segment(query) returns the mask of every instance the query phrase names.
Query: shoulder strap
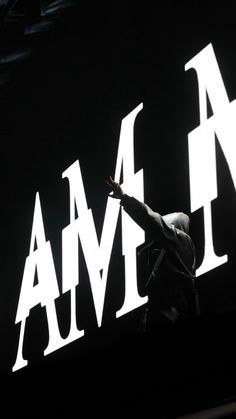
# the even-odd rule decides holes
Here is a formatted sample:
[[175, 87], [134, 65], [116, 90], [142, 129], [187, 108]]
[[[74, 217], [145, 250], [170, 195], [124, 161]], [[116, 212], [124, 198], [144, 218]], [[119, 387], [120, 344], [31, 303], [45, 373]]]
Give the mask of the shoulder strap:
[[155, 262], [154, 266], [150, 275], [147, 281], [146, 286], [147, 288], [149, 284], [149, 283], [151, 279], [151, 278], [155, 278], [157, 272], [160, 264], [161, 263], [166, 252], [166, 249], [162, 248], [160, 251], [160, 252]]
[[160, 251], [160, 252], [157, 258], [152, 271], [152, 275], [155, 276], [156, 276], [156, 272], [158, 271], [158, 268], [163, 259], [164, 256], [166, 252], [166, 249], [162, 248]]

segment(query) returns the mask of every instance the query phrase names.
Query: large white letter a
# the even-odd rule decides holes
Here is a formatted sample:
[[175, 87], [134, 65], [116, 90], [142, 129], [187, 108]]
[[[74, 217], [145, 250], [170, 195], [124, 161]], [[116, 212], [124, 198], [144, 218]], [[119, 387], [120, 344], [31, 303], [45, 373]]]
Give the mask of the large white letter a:
[[[50, 242], [46, 241], [39, 195], [37, 192], [36, 196], [30, 247], [29, 256], [26, 258], [20, 295], [15, 322], [21, 322], [20, 336], [16, 361], [13, 367], [13, 372], [27, 365], [28, 362], [23, 358], [23, 345], [25, 325], [26, 319], [29, 315], [30, 309], [34, 307], [38, 304], [42, 306], [46, 306], [49, 329], [49, 343], [51, 346], [53, 340], [54, 344], [62, 339], [55, 321], [52, 328], [53, 317], [55, 320], [55, 307], [54, 300], [59, 296], [59, 292]], [[38, 275], [38, 283], [34, 285], [36, 270]], [[36, 244], [36, 250], [33, 249]]]

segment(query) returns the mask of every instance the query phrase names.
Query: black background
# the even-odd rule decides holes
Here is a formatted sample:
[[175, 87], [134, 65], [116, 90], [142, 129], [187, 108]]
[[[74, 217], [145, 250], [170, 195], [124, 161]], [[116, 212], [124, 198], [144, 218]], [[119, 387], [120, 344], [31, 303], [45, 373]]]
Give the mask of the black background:
[[[0, 64], [1, 76], [7, 82], [1, 85], [1, 222], [1, 348], [2, 398], [1, 407], [4, 417], [16, 417], [20, 415], [35, 417], [73, 417], [78, 415], [105, 413], [112, 417], [117, 413], [120, 417], [130, 408], [132, 412], [139, 411], [141, 394], [146, 382], [145, 360], [142, 356], [141, 345], [136, 330], [141, 308], [119, 319], [115, 319], [115, 313], [122, 305], [124, 279], [119, 227], [117, 231], [110, 265], [102, 328], [97, 329], [85, 263], [81, 260], [80, 269], [81, 281], [77, 291], [78, 305], [78, 325], [85, 330], [85, 337], [44, 358], [43, 351], [47, 344], [47, 323], [44, 309], [38, 306], [32, 309], [27, 322], [24, 345], [24, 356], [30, 362], [27, 367], [12, 374], [17, 351], [20, 325], [14, 325], [25, 259], [29, 251], [35, 192], [40, 192], [46, 235], [51, 242], [59, 285], [61, 288], [61, 230], [69, 224], [69, 190], [67, 182], [60, 176], [76, 159], [80, 161], [88, 203], [93, 210], [98, 236], [101, 232], [108, 190], [104, 180], [114, 172], [122, 119], [142, 102], [144, 107], [137, 117], [134, 130], [135, 158], [135, 170], [144, 169], [145, 202], [161, 213], [181, 210], [190, 213], [190, 199], [187, 136], [190, 131], [199, 125], [199, 106], [196, 74], [191, 70], [185, 73], [184, 65], [211, 41], [214, 48], [230, 101], [236, 98], [236, 85], [235, 26], [233, 20], [233, 5], [223, 6], [210, 2], [202, 4], [198, 2], [145, 2], [145, 6], [121, 1], [117, 2], [89, 4], [81, 2], [61, 15], [55, 28], [44, 33], [21, 37], [7, 29], [1, 31], [2, 42], [1, 51], [2, 56], [29, 45], [32, 54], [25, 60], [12, 65]], [[218, 198], [212, 202], [214, 244], [216, 255], [228, 254], [228, 263], [200, 277], [198, 283], [202, 317], [197, 336], [197, 364], [201, 370], [200, 376], [194, 375], [188, 386], [189, 393], [180, 395], [180, 407], [176, 415], [219, 403], [234, 397], [234, 336], [236, 300], [234, 246], [235, 228], [235, 191], [225, 159], [217, 142], [217, 159]], [[196, 246], [198, 267], [203, 259], [204, 242], [202, 209], [191, 215], [191, 234]], [[56, 304], [62, 334], [66, 335], [69, 325], [69, 295], [60, 296]]]

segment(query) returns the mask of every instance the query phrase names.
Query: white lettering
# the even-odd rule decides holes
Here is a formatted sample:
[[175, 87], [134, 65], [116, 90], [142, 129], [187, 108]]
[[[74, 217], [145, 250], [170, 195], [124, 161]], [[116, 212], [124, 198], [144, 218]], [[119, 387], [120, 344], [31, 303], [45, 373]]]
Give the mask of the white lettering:
[[[88, 271], [94, 305], [98, 326], [102, 325], [102, 320], [107, 280], [110, 259], [120, 207], [119, 202], [109, 197], [107, 202], [101, 239], [99, 244], [93, 217], [92, 210], [88, 208], [79, 161], [77, 160], [62, 174], [62, 178], [68, 178], [70, 190], [70, 223], [62, 232], [62, 293], [70, 292], [71, 302], [71, 321], [70, 330], [67, 338], [62, 338], [59, 329], [55, 304], [55, 299], [60, 297], [50, 242], [46, 240], [39, 194], [36, 195], [29, 255], [26, 259], [16, 318], [16, 323], [21, 322], [20, 333], [17, 356], [13, 372], [27, 365], [27, 361], [23, 357], [23, 346], [25, 325], [31, 309], [39, 303], [46, 308], [49, 333], [49, 343], [43, 354], [46, 355], [68, 344], [84, 335], [84, 331], [77, 330], [76, 315], [76, 287], [79, 283], [79, 247], [78, 238], [80, 240]], [[125, 258], [125, 293], [123, 306], [117, 313], [117, 317], [121, 316], [147, 302], [147, 297], [142, 297], [138, 294], [136, 264], [136, 247], [143, 243], [145, 238], [143, 230], [122, 210], [122, 252]], [[115, 180], [119, 182], [123, 171], [124, 186], [126, 191], [139, 199], [143, 201], [143, 171], [134, 172], [134, 154], [133, 133], [135, 118], [142, 108], [140, 104], [122, 121], [120, 138], [115, 173]], [[36, 270], [38, 274], [38, 283], [34, 285]], [[78, 216], [76, 219], [76, 208]], [[35, 244], [37, 247], [34, 251]]]
[[[61, 346], [60, 344], [62, 339], [60, 335], [57, 322], [52, 322], [52, 318], [56, 319], [56, 314], [54, 300], [59, 296], [59, 292], [50, 242], [46, 241], [39, 195], [37, 192], [35, 201], [35, 205], [29, 255], [26, 259], [16, 318], [16, 323], [21, 322], [20, 336], [16, 361], [13, 367], [13, 372], [27, 365], [27, 361], [23, 357], [23, 342], [26, 319], [29, 315], [30, 309], [39, 304], [46, 307], [48, 321], [49, 337], [48, 348]], [[34, 280], [37, 269], [38, 283], [34, 286]], [[36, 250], [33, 249], [35, 244], [37, 244]]]
[[[69, 289], [78, 282], [78, 271], [71, 276], [72, 268], [76, 266], [78, 257], [78, 244], [76, 244], [76, 236], [79, 236], [86, 263], [88, 270], [94, 304], [98, 326], [101, 327], [108, 271], [108, 270], [120, 206], [118, 202], [110, 198], [108, 198], [100, 244], [99, 245], [91, 209], [88, 209], [79, 162], [75, 161], [63, 174], [63, 178], [68, 177], [70, 188], [70, 224], [64, 231], [71, 231], [71, 243], [67, 242], [67, 250], [63, 247], [63, 292]], [[118, 317], [142, 305], [147, 301], [147, 297], [140, 297], [137, 288], [136, 259], [136, 248], [145, 241], [144, 233], [141, 228], [136, 225], [130, 217], [122, 211], [122, 242], [123, 254], [125, 257], [125, 280], [126, 287], [125, 298], [123, 306], [117, 313]], [[129, 191], [138, 198], [143, 200], [143, 172], [134, 173], [133, 129], [136, 116], [142, 108], [142, 105], [138, 105], [122, 122], [115, 174], [115, 179], [118, 183], [121, 177], [121, 172], [123, 167], [124, 188], [127, 192]], [[78, 214], [78, 219], [75, 219], [75, 206]], [[64, 254], [70, 254], [64, 261]]]
[[[197, 72], [199, 91], [200, 125], [188, 135], [190, 182], [191, 208], [192, 213], [203, 206], [204, 212], [205, 248], [204, 257], [201, 265], [197, 270], [196, 274], [199, 276], [228, 261], [227, 255], [217, 256], [214, 250], [212, 234], [212, 226], [211, 201], [218, 197], [216, 170], [215, 141], [215, 135], [217, 136], [228, 165], [235, 187], [236, 187], [235, 141], [236, 135], [236, 102], [235, 100], [230, 103], [226, 91], [212, 45], [210, 44], [185, 65], [185, 71], [192, 68]], [[207, 94], [213, 111], [213, 115], [208, 119], [207, 110]]]

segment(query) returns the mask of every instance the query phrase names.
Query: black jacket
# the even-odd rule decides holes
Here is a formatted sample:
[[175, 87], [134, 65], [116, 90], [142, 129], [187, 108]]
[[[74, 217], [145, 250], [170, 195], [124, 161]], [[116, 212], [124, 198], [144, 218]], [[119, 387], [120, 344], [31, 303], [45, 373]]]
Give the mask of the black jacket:
[[153, 262], [153, 268], [160, 249], [165, 249], [165, 253], [159, 267], [157, 272], [153, 272], [147, 280], [147, 293], [149, 298], [148, 303], [147, 320], [150, 324], [154, 324], [164, 318], [173, 323], [189, 318], [195, 308], [194, 282], [195, 274], [195, 251], [193, 243], [188, 233], [189, 227], [189, 217], [183, 213], [175, 213], [162, 216], [158, 213], [153, 211], [149, 206], [125, 194], [120, 203], [124, 209], [131, 217], [146, 233], [147, 239], [153, 242], [149, 249], [156, 252]]

